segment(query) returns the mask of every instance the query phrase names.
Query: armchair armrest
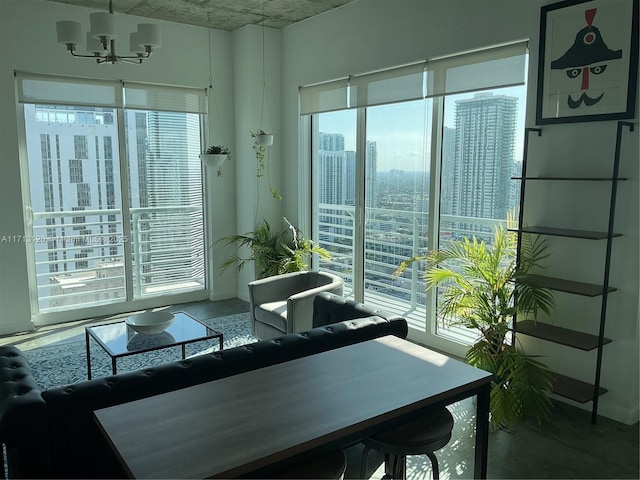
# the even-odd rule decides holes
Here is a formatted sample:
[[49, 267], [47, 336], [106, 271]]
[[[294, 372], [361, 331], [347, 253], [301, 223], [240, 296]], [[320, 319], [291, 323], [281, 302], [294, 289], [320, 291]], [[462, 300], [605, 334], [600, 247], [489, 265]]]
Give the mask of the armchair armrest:
[[313, 305], [315, 296], [323, 292], [342, 296], [343, 286], [342, 282], [338, 283], [333, 283], [321, 286], [292, 295], [287, 300], [287, 317], [288, 321], [287, 325], [288, 333], [306, 331], [313, 328]]
[[294, 273], [283, 274], [253, 281], [248, 284], [249, 296], [251, 307], [265, 303], [283, 300], [305, 289], [307, 283], [301, 272], [292, 272]]

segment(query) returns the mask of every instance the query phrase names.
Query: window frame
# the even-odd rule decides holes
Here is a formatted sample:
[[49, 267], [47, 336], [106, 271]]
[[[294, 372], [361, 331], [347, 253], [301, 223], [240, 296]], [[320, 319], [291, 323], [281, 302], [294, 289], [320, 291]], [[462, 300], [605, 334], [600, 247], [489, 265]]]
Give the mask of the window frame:
[[[203, 288], [194, 291], [180, 292], [140, 298], [133, 298], [129, 291], [132, 287], [133, 281], [126, 281], [127, 293], [122, 302], [80, 307], [71, 306], [67, 309], [40, 312], [38, 301], [36, 273], [36, 253], [34, 248], [26, 248], [27, 256], [28, 280], [33, 324], [37, 326], [49, 325], [97, 316], [117, 314], [139, 309], [156, 307], [172, 303], [179, 303], [204, 300], [210, 295], [209, 251], [206, 247], [208, 237], [206, 190], [203, 185], [202, 220], [203, 226], [202, 233], [204, 241], [203, 255], [204, 263]], [[41, 82], [57, 82], [73, 84], [81, 88], [82, 86], [114, 89], [114, 105], [106, 105], [100, 102], [72, 102], [74, 109], [84, 106], [113, 108], [118, 122], [117, 132], [118, 144], [114, 146], [120, 149], [120, 194], [122, 201], [122, 222], [130, 221], [130, 215], [125, 215], [124, 203], [129, 202], [128, 175], [123, 173], [127, 171], [126, 138], [124, 116], [127, 110], [136, 110], [137, 108], [126, 105], [124, 94], [127, 84], [122, 81], [105, 81], [96, 79], [37, 74], [15, 71], [15, 78], [18, 95], [18, 107], [23, 104], [56, 104], [55, 101], [46, 102], [30, 99], [24, 96], [30, 92], [40, 94], [40, 88], [32, 87], [24, 88], [22, 80], [30, 81], [37, 85]], [[207, 109], [206, 89], [199, 88], [136, 83], [137, 89], [146, 86], [161, 92], [170, 90], [193, 92], [192, 98], [199, 98], [197, 102], [191, 101], [191, 107], [199, 109], [199, 136], [200, 150], [204, 144]], [[25, 238], [29, 237], [34, 216], [31, 207], [31, 187], [29, 177], [27, 142], [22, 140], [19, 144], [19, 154], [23, 197], [26, 206], [24, 210], [25, 226]], [[26, 139], [25, 109], [18, 108], [18, 138]], [[124, 255], [130, 259], [124, 263], [131, 269], [131, 248], [124, 248]], [[105, 113], [102, 123], [113, 124], [115, 119]], [[107, 151], [100, 151], [98, 156], [107, 159]], [[68, 259], [68, 261], [83, 261], [81, 257]], [[87, 94], [83, 91], [79, 97], [87, 99]], [[108, 160], [113, 161], [113, 155], [109, 155]], [[205, 172], [201, 169], [201, 174], [204, 180]], [[60, 145], [56, 143], [55, 148], [59, 151]], [[54, 161], [53, 152], [50, 161]]]

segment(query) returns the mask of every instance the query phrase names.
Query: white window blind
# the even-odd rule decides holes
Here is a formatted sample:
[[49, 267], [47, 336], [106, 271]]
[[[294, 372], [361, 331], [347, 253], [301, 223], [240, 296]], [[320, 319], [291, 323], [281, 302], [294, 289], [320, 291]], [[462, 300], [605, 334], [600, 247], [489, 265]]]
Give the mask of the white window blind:
[[307, 114], [342, 110], [348, 108], [347, 97], [348, 78], [335, 81], [303, 87], [299, 88], [300, 104], [300, 111], [302, 115]]
[[527, 46], [524, 42], [471, 52], [460, 55], [432, 60], [427, 62], [427, 97], [440, 96], [510, 86], [523, 85], [525, 81]]
[[521, 85], [525, 83], [527, 53], [527, 42], [524, 41], [427, 61], [410, 65], [354, 76], [344, 79], [299, 88], [301, 115], [400, 102], [425, 98], [510, 86]]
[[425, 63], [421, 63], [367, 74], [350, 77], [350, 86], [349, 90], [350, 108], [387, 104], [420, 99], [424, 97], [423, 88]]
[[198, 89], [182, 87], [172, 87], [159, 85], [141, 84], [125, 82], [124, 86], [125, 96], [125, 107], [131, 109], [150, 110], [204, 114], [207, 110], [206, 103], [206, 93], [205, 89]]
[[18, 102], [23, 103], [38, 103], [52, 105], [68, 105], [102, 107], [115, 107], [120, 103], [118, 97], [121, 91], [121, 83], [117, 81], [103, 81], [41, 75], [16, 72], [18, 91]]
[[124, 100], [122, 99], [123, 87], [123, 82], [119, 81], [99, 80], [16, 72], [18, 91], [18, 102], [23, 103], [38, 103], [42, 104], [122, 108], [202, 114], [207, 114], [206, 91], [202, 89], [135, 83], [124, 83]]

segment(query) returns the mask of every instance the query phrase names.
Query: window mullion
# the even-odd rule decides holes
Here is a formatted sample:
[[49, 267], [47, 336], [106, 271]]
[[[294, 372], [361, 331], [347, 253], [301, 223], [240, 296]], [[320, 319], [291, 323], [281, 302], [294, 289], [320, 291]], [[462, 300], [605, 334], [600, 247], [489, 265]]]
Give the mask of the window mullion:
[[355, 200], [354, 239], [354, 272], [353, 279], [354, 299], [360, 302], [364, 301], [365, 255], [365, 198], [366, 193], [365, 189], [366, 167], [366, 143], [367, 139], [366, 122], [366, 108], [359, 108], [357, 111], [356, 134], [356, 170], [355, 174], [356, 180]]
[[[430, 111], [425, 104], [426, 127], [431, 129], [431, 134], [426, 137], [430, 139], [429, 152], [430, 171], [428, 231], [432, 232], [427, 239], [427, 245], [429, 250], [439, 249], [441, 173], [442, 145], [444, 125], [444, 97], [437, 97], [432, 99], [432, 107]], [[437, 288], [426, 290], [426, 331], [432, 334], [436, 333]]]
[[123, 239], [129, 239], [129, 242], [123, 242], [124, 269], [126, 300], [129, 301], [134, 298], [133, 291], [133, 253], [130, 246], [138, 243], [133, 241], [132, 236], [129, 188], [129, 173], [126, 143], [126, 138], [125, 113], [123, 108], [116, 108], [118, 131], [118, 138], [120, 181], [121, 194]]

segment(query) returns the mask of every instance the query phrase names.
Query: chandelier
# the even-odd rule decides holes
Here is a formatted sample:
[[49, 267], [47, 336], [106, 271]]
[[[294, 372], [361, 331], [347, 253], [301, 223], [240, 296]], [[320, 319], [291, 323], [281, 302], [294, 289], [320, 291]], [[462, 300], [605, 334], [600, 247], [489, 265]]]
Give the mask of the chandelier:
[[56, 22], [57, 38], [58, 43], [66, 45], [67, 50], [73, 57], [90, 58], [95, 59], [98, 64], [107, 63], [115, 64], [121, 62], [140, 64], [153, 53], [154, 49], [159, 48], [161, 45], [159, 25], [147, 23], [138, 24], [137, 31], [130, 34], [130, 55], [117, 55], [115, 45], [115, 34], [113, 8], [112, 0], [109, 0], [109, 12], [98, 12], [90, 14], [90, 31], [86, 33], [87, 54], [76, 53], [77, 46], [82, 42], [81, 26], [79, 22], [65, 20]]

